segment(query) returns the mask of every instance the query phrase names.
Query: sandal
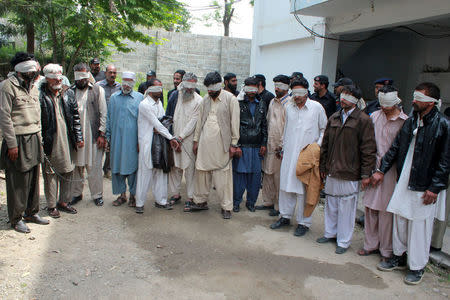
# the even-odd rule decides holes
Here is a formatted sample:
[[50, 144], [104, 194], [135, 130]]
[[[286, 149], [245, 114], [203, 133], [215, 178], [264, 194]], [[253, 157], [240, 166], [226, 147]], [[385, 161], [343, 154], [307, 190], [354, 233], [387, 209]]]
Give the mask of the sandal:
[[360, 256], [368, 256], [374, 254], [378, 254], [379, 252], [379, 250], [377, 249], [369, 251], [363, 248], [362, 248], [356, 253]]
[[172, 210], [173, 208], [171, 204], [169, 203], [168, 203], [164, 205], [158, 204], [160, 203], [155, 202], [154, 204], [156, 208], [160, 208], [168, 210]]
[[129, 207], [136, 207], [136, 199], [134, 195], [130, 195], [128, 206]]
[[123, 196], [119, 196], [117, 199], [112, 202], [113, 206], [120, 206], [125, 203], [127, 202], [127, 198]]
[[169, 200], [170, 205], [172, 206], [180, 202], [181, 198], [181, 196], [176, 197], [172, 196]]
[[185, 201], [184, 212], [191, 212], [191, 206], [193, 203], [193, 201], [189, 200], [187, 201]]
[[71, 214], [77, 214], [77, 210], [69, 204], [64, 205], [64, 206], [59, 203], [57, 204], [57, 208], [60, 212], [61, 211]]
[[197, 204], [193, 202], [190, 205], [190, 211], [197, 211], [204, 210], [208, 210], [209, 208], [207, 204], [207, 202], [201, 203], [202, 204]]

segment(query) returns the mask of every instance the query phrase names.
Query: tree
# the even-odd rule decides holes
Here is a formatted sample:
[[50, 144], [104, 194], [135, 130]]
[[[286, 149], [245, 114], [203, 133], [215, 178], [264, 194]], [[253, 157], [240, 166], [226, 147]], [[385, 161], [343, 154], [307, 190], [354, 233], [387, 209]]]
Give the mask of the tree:
[[104, 57], [109, 55], [112, 49], [127, 53], [133, 50], [123, 41], [125, 39], [146, 44], [155, 43], [156, 39], [141, 32], [139, 28], [159, 27], [164, 28], [182, 28], [184, 24], [188, 24], [186, 20], [189, 16], [181, 3], [175, 0], [70, 0], [0, 0], [0, 16], [6, 17], [9, 23], [16, 27], [21, 34], [26, 34], [28, 51], [34, 53], [35, 38], [42, 56], [50, 53], [52, 62], [62, 64], [67, 73], [71, 74], [73, 65], [82, 60], [84, 61], [95, 56]]
[[190, 32], [191, 24], [192, 17], [189, 11], [184, 7], [183, 6], [180, 12], [180, 18], [176, 23], [166, 27], [164, 28], [168, 31], [181, 32], [186, 32], [184, 33]]
[[[235, 9], [233, 6], [236, 2], [240, 2], [242, 0], [223, 0], [223, 5], [216, 0], [211, 3], [211, 6], [216, 7], [213, 13], [205, 15], [203, 18], [206, 21], [213, 20], [218, 23], [223, 25], [224, 29], [224, 36], [229, 36], [230, 30], [230, 26], [232, 19], [234, 15]], [[253, 7], [254, 3], [254, 0], [249, 0], [250, 3]]]

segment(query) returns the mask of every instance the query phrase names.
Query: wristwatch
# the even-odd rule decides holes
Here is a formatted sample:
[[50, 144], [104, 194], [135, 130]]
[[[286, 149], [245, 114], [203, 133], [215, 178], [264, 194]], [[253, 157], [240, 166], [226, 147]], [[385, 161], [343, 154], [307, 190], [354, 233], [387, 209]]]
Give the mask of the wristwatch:
[[377, 168], [374, 173], [377, 172], [379, 172], [383, 174], [384, 176], [384, 172], [383, 172], [378, 168]]

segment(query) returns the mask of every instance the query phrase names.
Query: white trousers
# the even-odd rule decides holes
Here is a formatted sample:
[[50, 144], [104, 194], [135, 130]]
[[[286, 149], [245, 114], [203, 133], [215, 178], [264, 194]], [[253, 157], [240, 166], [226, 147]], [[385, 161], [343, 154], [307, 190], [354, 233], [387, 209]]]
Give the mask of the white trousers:
[[143, 207], [147, 199], [147, 195], [150, 188], [151, 188], [155, 200], [158, 204], [165, 205], [167, 204], [167, 174], [162, 171], [164, 170], [154, 168], [150, 169], [145, 167], [144, 164], [140, 164], [137, 173], [136, 200], [136, 207]]
[[185, 170], [175, 167], [173, 167], [170, 172], [168, 177], [169, 187], [168, 187], [170, 195], [180, 194], [183, 173], [184, 170], [184, 175], [186, 182], [187, 196], [191, 199], [193, 198], [194, 190], [194, 179], [195, 163], [191, 163]]
[[355, 220], [357, 204], [358, 194], [344, 197], [331, 196], [327, 195], [326, 197], [325, 210], [325, 232], [324, 236], [328, 238], [337, 238], [337, 245], [344, 248], [348, 248], [350, 246], [355, 224]]
[[428, 218], [423, 220], [418, 220], [412, 221], [395, 214], [394, 213], [393, 224], [393, 253], [400, 257], [403, 253], [407, 252], [408, 263], [410, 270], [421, 270], [427, 265], [429, 258], [429, 253], [433, 229], [434, 219], [434, 215], [432, 215]]
[[[96, 199], [102, 197], [103, 191], [103, 172], [102, 167], [103, 151], [97, 150], [99, 151], [93, 151], [96, 157], [93, 158], [94, 165], [90, 166], [75, 166], [73, 173], [72, 192], [72, 196], [79, 196], [83, 194], [84, 184], [84, 180], [82, 180], [84, 177], [86, 172], [88, 176], [88, 183], [91, 195], [93, 199]], [[95, 144], [93, 147], [97, 147]]]
[[305, 226], [309, 228], [312, 223], [312, 216], [308, 217], [303, 217], [304, 207], [304, 194], [291, 193], [280, 190], [279, 193], [279, 203], [280, 215], [284, 218], [291, 219], [295, 212], [295, 207], [297, 203], [297, 214], [296, 219], [298, 223]]

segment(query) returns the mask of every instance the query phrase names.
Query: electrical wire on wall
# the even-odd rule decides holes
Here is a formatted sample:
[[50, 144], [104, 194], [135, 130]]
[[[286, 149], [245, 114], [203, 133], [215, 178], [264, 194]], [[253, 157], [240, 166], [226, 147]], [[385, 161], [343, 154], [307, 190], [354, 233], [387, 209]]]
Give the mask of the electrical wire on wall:
[[[299, 16], [296, 12], [296, 6], [297, 0], [294, 0], [294, 12], [293, 14], [297, 22], [308, 32], [315, 37], [342, 42], [354, 42], [359, 43], [367, 41], [388, 33], [397, 30], [401, 29], [412, 32], [424, 38], [435, 39], [439, 39], [446, 38], [450, 37], [450, 33], [438, 34], [428, 34], [422, 33], [410, 27], [401, 25], [402, 26], [397, 26], [387, 29], [381, 31], [367, 38], [361, 39], [348, 39], [338, 38], [320, 34], [316, 32], [312, 29], [306, 26], [302, 21]], [[371, 3], [371, 9], [373, 13], [375, 8], [373, 0]]]

